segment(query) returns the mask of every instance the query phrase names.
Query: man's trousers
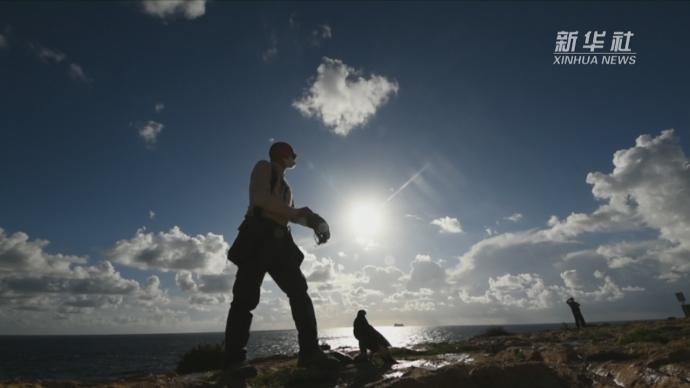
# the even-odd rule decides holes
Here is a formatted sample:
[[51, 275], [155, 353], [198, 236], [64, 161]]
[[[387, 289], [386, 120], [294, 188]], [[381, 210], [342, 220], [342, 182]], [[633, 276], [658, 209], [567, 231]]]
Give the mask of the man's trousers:
[[307, 282], [299, 267], [301, 260], [297, 260], [289, 254], [290, 250], [290, 244], [294, 244], [288, 227], [276, 226], [274, 233], [266, 238], [262, 238], [262, 245], [254, 251], [252, 257], [248, 257], [239, 262], [233, 289], [233, 298], [227, 320], [225, 336], [226, 362], [230, 363], [245, 360], [246, 356], [246, 346], [248, 342], [252, 316], [251, 311], [257, 307], [260, 299], [260, 289], [266, 272], [270, 275], [278, 286], [288, 297], [294, 322], [298, 333], [298, 338], [301, 356], [318, 351], [317, 327], [313, 304], [307, 292]]

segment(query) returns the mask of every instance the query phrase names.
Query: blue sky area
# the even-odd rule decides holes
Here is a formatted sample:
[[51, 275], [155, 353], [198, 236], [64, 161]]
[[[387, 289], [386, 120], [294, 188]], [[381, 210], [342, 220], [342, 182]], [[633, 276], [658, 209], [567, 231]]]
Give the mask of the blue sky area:
[[[640, 2], [578, 3], [234, 2], [194, 1], [66, 2], [0, 2], [0, 306], [0, 333], [119, 333], [223, 330], [236, 269], [224, 259], [247, 205], [249, 175], [255, 162], [266, 157], [272, 141], [288, 141], [298, 153], [297, 167], [287, 173], [298, 206], [309, 206], [330, 221], [333, 239], [317, 247], [309, 229], [293, 226], [294, 237], [308, 256], [303, 265], [321, 327], [349, 325], [360, 307], [377, 323], [442, 324], [527, 323], [571, 321], [565, 300], [570, 295], [581, 301], [587, 320], [658, 318], [681, 314], [672, 293], [689, 292], [690, 252], [690, 124], [688, 3]], [[615, 30], [634, 33], [628, 45], [636, 55], [635, 65], [552, 64], [558, 31], [578, 31], [580, 47], [587, 31], [606, 31], [604, 53]], [[286, 298], [267, 276], [254, 329], [293, 328]]]

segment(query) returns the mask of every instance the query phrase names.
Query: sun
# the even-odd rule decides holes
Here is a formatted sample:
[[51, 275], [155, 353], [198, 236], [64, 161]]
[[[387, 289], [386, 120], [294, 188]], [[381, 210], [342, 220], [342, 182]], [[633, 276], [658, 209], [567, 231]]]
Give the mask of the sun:
[[384, 208], [381, 202], [370, 200], [358, 200], [352, 202], [347, 211], [347, 218], [350, 231], [354, 234], [356, 238], [371, 239], [381, 234], [385, 226]]

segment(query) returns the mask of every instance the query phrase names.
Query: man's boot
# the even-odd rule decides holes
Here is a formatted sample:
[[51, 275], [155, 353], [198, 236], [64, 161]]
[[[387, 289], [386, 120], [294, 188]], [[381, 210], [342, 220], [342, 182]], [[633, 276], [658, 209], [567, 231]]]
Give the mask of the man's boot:
[[247, 362], [244, 356], [235, 356], [235, 357], [226, 354], [223, 365], [223, 369], [222, 373], [224, 377], [236, 379], [245, 379], [255, 377], [257, 374], [257, 369], [252, 365]]
[[328, 355], [318, 348], [317, 350], [307, 353], [300, 352], [297, 365], [300, 367], [311, 368], [315, 368], [322, 369], [328, 371], [337, 371], [340, 369], [341, 365], [340, 361], [334, 357]]

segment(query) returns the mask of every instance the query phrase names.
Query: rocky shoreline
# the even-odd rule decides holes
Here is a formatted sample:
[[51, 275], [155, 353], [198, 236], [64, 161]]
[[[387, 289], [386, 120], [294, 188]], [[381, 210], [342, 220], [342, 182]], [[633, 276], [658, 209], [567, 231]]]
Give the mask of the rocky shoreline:
[[[427, 387], [531, 387], [690, 387], [690, 319], [673, 320], [635, 322], [613, 325], [597, 325], [579, 330], [571, 329], [551, 330], [522, 334], [512, 334], [494, 331], [459, 342], [420, 345], [412, 349], [394, 348], [392, 353], [399, 363], [389, 367], [375, 357], [369, 362], [348, 362], [339, 373], [307, 370], [296, 367], [296, 358], [292, 356], [275, 356], [252, 361], [259, 371], [258, 377], [242, 381], [227, 379], [219, 370], [187, 374], [170, 373], [130, 377], [125, 379], [97, 384], [62, 380], [16, 380], [0, 381], [0, 387], [84, 387], [88, 386], [111, 387], [263, 387], [282, 386], [305, 387]], [[344, 355], [355, 356], [354, 350], [335, 349]]]

